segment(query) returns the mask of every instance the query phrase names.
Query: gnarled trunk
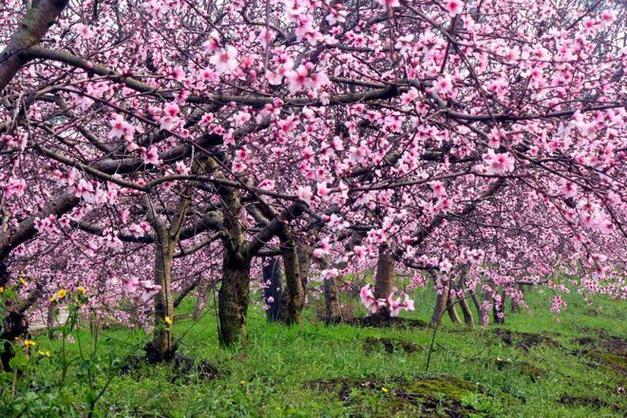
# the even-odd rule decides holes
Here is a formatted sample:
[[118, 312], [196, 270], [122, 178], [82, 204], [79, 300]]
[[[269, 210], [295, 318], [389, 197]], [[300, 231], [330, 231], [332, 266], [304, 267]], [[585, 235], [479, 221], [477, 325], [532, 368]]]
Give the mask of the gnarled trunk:
[[247, 339], [246, 321], [249, 298], [250, 268], [250, 261], [239, 258], [235, 258], [227, 253], [224, 258], [223, 265], [223, 274], [222, 283], [219, 292], [219, 325], [220, 343], [224, 346], [231, 346], [239, 344], [245, 344]]

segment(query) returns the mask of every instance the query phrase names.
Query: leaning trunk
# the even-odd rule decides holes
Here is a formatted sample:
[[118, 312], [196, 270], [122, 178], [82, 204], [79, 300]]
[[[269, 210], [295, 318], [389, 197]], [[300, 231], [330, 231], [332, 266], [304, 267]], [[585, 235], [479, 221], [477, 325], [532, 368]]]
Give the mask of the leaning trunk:
[[439, 326], [443, 315], [447, 308], [448, 296], [448, 289], [445, 289], [441, 293], [436, 294], [436, 301], [433, 313], [431, 319], [430, 323], [431, 327], [435, 327]]
[[468, 291], [476, 310], [478, 316], [481, 317], [482, 312], [481, 307], [481, 305], [477, 296], [477, 294], [475, 290], [470, 290]]
[[246, 323], [249, 294], [250, 270], [250, 261], [238, 259], [231, 257], [227, 254], [224, 259], [222, 284], [219, 293], [219, 327], [220, 343], [227, 347], [246, 343], [247, 336]]
[[459, 303], [464, 319], [465, 324], [470, 328], [474, 328], [474, 322], [473, 317], [466, 295], [463, 296], [465, 297], [459, 298]]
[[447, 304], [447, 311], [452, 322], [452, 323], [457, 324], [461, 324], [461, 321], [455, 307], [455, 303], [450, 297], [449, 300]]

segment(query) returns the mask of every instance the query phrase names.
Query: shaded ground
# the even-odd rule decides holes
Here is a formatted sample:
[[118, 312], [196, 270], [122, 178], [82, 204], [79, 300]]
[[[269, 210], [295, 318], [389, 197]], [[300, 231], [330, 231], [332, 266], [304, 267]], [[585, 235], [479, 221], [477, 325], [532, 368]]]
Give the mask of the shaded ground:
[[410, 341], [406, 340], [391, 338], [373, 337], [369, 337], [365, 339], [363, 346], [365, 351], [373, 351], [382, 349], [386, 352], [391, 354], [394, 353], [399, 353], [412, 354], [423, 349], [424, 348]]
[[[218, 367], [206, 360], [200, 360], [190, 356], [180, 354], [176, 354], [172, 363], [166, 366], [171, 367], [171, 377], [170, 381], [173, 383], [188, 383], [191, 379], [202, 380], [210, 380], [218, 378], [223, 374]], [[142, 373], [146, 374], [147, 369], [156, 365], [149, 362], [144, 356], [132, 355], [127, 358], [125, 363], [120, 369], [120, 375], [123, 376], [131, 375], [135, 377], [141, 377]]]
[[419, 319], [415, 319], [392, 317], [387, 318], [382, 316], [368, 316], [361, 318], [356, 318], [346, 322], [346, 324], [356, 326], [365, 327], [388, 328], [392, 327], [399, 328], [425, 328], [429, 325], [424, 321]]
[[518, 332], [506, 329], [500, 328], [494, 331], [495, 335], [505, 344], [509, 346], [513, 346], [528, 352], [530, 348], [541, 345], [545, 345], [551, 347], [561, 347], [560, 343], [547, 333], [540, 334], [536, 333]]
[[[474, 407], [464, 402], [466, 396], [478, 391], [477, 386], [472, 382], [451, 376], [426, 376], [413, 379], [395, 378], [380, 380], [375, 378], [362, 380], [358, 379], [341, 378], [308, 382], [304, 386], [318, 391], [336, 394], [341, 401], [350, 408], [352, 412], [351, 416], [371, 416], [384, 417], [397, 414], [408, 413], [416, 413], [423, 417], [465, 417], [478, 412]], [[369, 404], [368, 397], [376, 396], [380, 406], [386, 411], [378, 414], [376, 409], [373, 411]]]
[[620, 337], [607, 335], [607, 332], [597, 332], [594, 334], [602, 336], [598, 338], [588, 336], [575, 339], [576, 344], [584, 348], [575, 352], [578, 354], [585, 354], [596, 364], [601, 364], [623, 374], [627, 375], [627, 340]]
[[612, 403], [607, 402], [597, 397], [589, 396], [580, 396], [564, 395], [557, 400], [561, 405], [570, 406], [578, 406], [591, 407], [595, 409], [606, 408], [613, 411], [617, 413], [621, 413], [623, 416], [627, 416], [627, 407]]

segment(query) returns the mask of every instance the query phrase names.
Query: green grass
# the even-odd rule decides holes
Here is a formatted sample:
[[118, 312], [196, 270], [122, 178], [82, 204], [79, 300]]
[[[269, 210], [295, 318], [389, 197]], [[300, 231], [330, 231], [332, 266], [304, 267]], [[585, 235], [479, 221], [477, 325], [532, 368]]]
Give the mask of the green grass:
[[[148, 338], [140, 333], [122, 329], [106, 331], [101, 335], [96, 363], [74, 361], [68, 369], [66, 384], [59, 390], [60, 370], [54, 358], [38, 360], [38, 365], [23, 377], [37, 383], [33, 403], [43, 404], [40, 416], [55, 416], [56, 412], [45, 408], [51, 403], [63, 406], [67, 415], [83, 416], [86, 412], [87, 370], [95, 370], [97, 389], [105, 384], [108, 375], [115, 375], [96, 408], [96, 416], [191, 417], [249, 417], [424, 416], [448, 416], [452, 411], [471, 416], [532, 417], [611, 417], [627, 415], [627, 397], [616, 388], [627, 386], [626, 375], [601, 357], [585, 351], [602, 350], [602, 339], [610, 336], [627, 337], [627, 307], [625, 303], [598, 299], [590, 306], [577, 294], [568, 295], [569, 307], [558, 317], [550, 313], [547, 299], [534, 292], [529, 297], [529, 312], [507, 315], [506, 324], [500, 327], [511, 331], [541, 334], [555, 340], [557, 344], [542, 344], [526, 349], [505, 344], [495, 333], [496, 326], [470, 331], [450, 323], [447, 318], [438, 332], [429, 371], [425, 372], [427, 350], [433, 333], [428, 329], [381, 329], [352, 327], [347, 325], [327, 326], [315, 320], [314, 307], [309, 307], [303, 325], [290, 328], [266, 322], [262, 310], [257, 305], [250, 310], [248, 347], [226, 351], [218, 346], [215, 317], [211, 307], [199, 322], [183, 319], [175, 321], [175, 335], [184, 335], [178, 352], [209, 361], [220, 369], [220, 377], [213, 379], [203, 379], [193, 372], [173, 378], [172, 366], [144, 366], [123, 377], [115, 370], [117, 360], [140, 350]], [[380, 345], [367, 349], [368, 337], [408, 341], [418, 346], [415, 352], [406, 352], [400, 348], [389, 353]], [[432, 291], [423, 290], [416, 293], [417, 311], [405, 316], [427, 320], [434, 302]], [[39, 349], [49, 349], [58, 357], [60, 344], [41, 336], [37, 338]], [[89, 332], [80, 332], [81, 349], [90, 351]], [[592, 345], [583, 347], [574, 340], [586, 336], [594, 339]], [[177, 317], [190, 311], [194, 303], [190, 300], [180, 307]], [[75, 341], [67, 346], [71, 357], [79, 351]], [[9, 403], [6, 389], [3, 394], [5, 409]], [[27, 396], [19, 392], [14, 398]]]

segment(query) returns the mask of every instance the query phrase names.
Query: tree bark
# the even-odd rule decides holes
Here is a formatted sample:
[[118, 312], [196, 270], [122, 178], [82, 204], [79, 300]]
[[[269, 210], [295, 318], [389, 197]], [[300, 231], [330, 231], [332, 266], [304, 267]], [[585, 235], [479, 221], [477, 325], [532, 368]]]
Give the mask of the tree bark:
[[219, 293], [219, 303], [220, 343], [224, 346], [232, 346], [240, 344], [246, 344], [247, 336], [246, 323], [249, 293], [250, 273], [250, 266], [249, 261], [235, 258], [227, 253], [224, 258], [223, 265], [223, 278]]
[[455, 307], [455, 303], [450, 297], [447, 303], [447, 311], [452, 322], [452, 323], [457, 324], [461, 324], [461, 321]]
[[[379, 248], [379, 253], [375, 278], [375, 283], [374, 296], [378, 299], [387, 299], [393, 291], [394, 258], [392, 253], [387, 245], [388, 244], [382, 244]], [[379, 310], [375, 315], [380, 315], [386, 317], [390, 316], [389, 308], [385, 307]]]
[[305, 295], [307, 294], [307, 289], [309, 273], [311, 268], [312, 260], [313, 246], [307, 243], [297, 244], [299, 265], [300, 267], [300, 273], [303, 290]]
[[474, 305], [478, 316], [481, 317], [481, 305], [477, 296], [477, 294], [475, 290], [469, 290], [468, 292], [472, 300], [473, 304]]
[[171, 287], [174, 246], [167, 233], [162, 235], [158, 232], [155, 248], [154, 282], [162, 287], [154, 297], [154, 325], [153, 338], [147, 351], [148, 359], [155, 362], [172, 360], [174, 356], [175, 350], [172, 331], [172, 325], [174, 310], [173, 297]]
[[46, 33], [68, 4], [68, 0], [33, 0], [32, 4], [21, 24], [19, 30], [15, 32], [5, 49], [0, 54], [0, 92], [5, 88], [28, 59], [22, 56], [22, 52], [39, 43]]
[[[5, 301], [5, 316], [1, 319], [2, 325], [0, 328], [0, 370], [10, 371], [10, 360], [15, 356], [14, 345], [19, 338], [26, 339], [30, 337], [28, 320], [26, 312], [35, 302], [40, 297], [42, 290], [41, 285], [38, 285], [25, 300], [19, 301], [11, 299]], [[0, 285], [5, 286], [8, 284], [9, 280], [8, 266], [6, 260], [0, 258]]]
[[490, 309], [492, 308], [493, 304], [492, 297], [489, 292], [483, 291], [483, 301], [480, 307], [480, 325], [485, 326], [489, 324]]
[[205, 307], [207, 303], [208, 295], [209, 290], [211, 287], [207, 281], [207, 283], [203, 282], [200, 286], [197, 287], [198, 290], [197, 295], [197, 300], [191, 317], [193, 321], [197, 321], [200, 319], [202, 312]]
[[339, 293], [335, 279], [336, 278], [324, 278], [324, 289], [326, 317], [324, 321], [328, 324], [338, 323], [342, 322], [342, 315], [341, 306], [339, 300]]
[[467, 298], [466, 294], [464, 297], [459, 299], [459, 303], [464, 319], [465, 324], [470, 328], [474, 328], [474, 322], [473, 317]]
[[281, 313], [281, 321], [288, 325], [300, 323], [302, 311], [304, 306], [305, 295], [302, 283], [301, 270], [297, 247], [293, 237], [290, 236], [281, 243], [281, 250], [285, 274], [285, 290], [283, 294]]
[[442, 317], [447, 308], [448, 296], [448, 289], [446, 289], [441, 293], [436, 294], [436, 300], [434, 310], [431, 318], [430, 325], [432, 327], [436, 327], [440, 325]]
[[496, 302], [493, 305], [493, 315], [495, 324], [504, 324], [505, 322], [505, 308], [506, 296], [504, 292], [501, 295], [501, 301], [498, 305]]
[[59, 311], [55, 303], [49, 303], [47, 310], [46, 325], [48, 337], [51, 341], [56, 339], [55, 330], [54, 331], [55, 325], [55, 314]]
[[171, 221], [169, 227], [160, 219], [149, 196], [145, 196], [145, 204], [147, 211], [147, 216], [155, 233], [154, 283], [161, 286], [154, 298], [154, 322], [153, 339], [146, 347], [147, 360], [154, 362], [169, 361], [173, 359], [176, 349], [173, 339], [174, 299], [171, 286], [172, 282], [172, 270], [175, 251], [180, 239], [180, 233], [190, 205], [194, 184], [190, 183], [184, 190], [176, 211], [176, 214]]

